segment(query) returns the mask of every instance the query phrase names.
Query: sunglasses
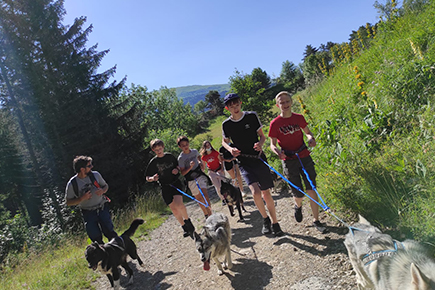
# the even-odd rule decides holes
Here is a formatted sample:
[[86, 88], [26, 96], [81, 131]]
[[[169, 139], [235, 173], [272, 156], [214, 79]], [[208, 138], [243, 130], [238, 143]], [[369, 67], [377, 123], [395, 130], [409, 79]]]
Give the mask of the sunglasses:
[[85, 166], [89, 168], [93, 167], [93, 165], [91, 164], [89, 165]]

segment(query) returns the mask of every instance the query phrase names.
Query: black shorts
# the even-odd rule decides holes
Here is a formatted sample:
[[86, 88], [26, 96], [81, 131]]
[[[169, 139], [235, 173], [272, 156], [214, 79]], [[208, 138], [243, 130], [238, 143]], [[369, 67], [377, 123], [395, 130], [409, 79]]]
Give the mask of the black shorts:
[[[290, 160], [282, 160], [284, 174], [291, 183], [303, 190], [301, 178], [302, 177], [304, 181], [305, 187], [305, 191], [313, 189], [311, 185], [302, 169], [299, 159], [294, 159]], [[303, 165], [308, 174], [310, 179], [315, 187], [316, 185], [316, 177], [315, 164], [310, 155], [306, 157], [301, 159]], [[304, 197], [304, 194], [292, 186], [291, 188], [293, 195], [299, 198]]]
[[225, 170], [227, 171], [231, 171], [229, 170], [233, 169], [234, 165], [234, 161], [230, 161], [230, 162], [225, 161], [224, 164]]
[[[166, 204], [167, 205], [171, 204], [173, 200], [173, 196], [178, 195], [183, 195], [179, 191], [168, 184], [162, 184], [161, 186], [162, 192], [162, 196]], [[176, 180], [172, 185], [181, 190], [184, 189], [180, 180]]]
[[260, 189], [263, 191], [274, 187], [273, 179], [269, 167], [265, 164], [259, 159], [254, 160], [250, 160], [250, 162], [246, 162], [239, 164], [239, 167], [241, 174], [248, 185], [255, 183], [259, 183]]

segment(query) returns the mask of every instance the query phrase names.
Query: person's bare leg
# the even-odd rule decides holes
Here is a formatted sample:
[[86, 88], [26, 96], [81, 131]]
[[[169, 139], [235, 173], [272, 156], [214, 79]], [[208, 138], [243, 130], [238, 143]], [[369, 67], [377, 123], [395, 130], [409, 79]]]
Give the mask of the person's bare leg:
[[277, 217], [276, 214], [275, 203], [273, 199], [269, 189], [262, 191], [262, 196], [265, 202], [271, 218], [273, 224], [278, 223]]
[[169, 204], [169, 206], [171, 210], [178, 222], [182, 225], [184, 225], [184, 220], [188, 219], [188, 216], [186, 208], [183, 203], [182, 196], [178, 195], [174, 195], [173, 200], [171, 204]]
[[250, 185], [249, 186], [249, 190], [250, 188], [254, 201], [254, 202], [261, 215], [263, 218], [267, 218], [268, 216], [266, 210], [266, 208], [263, 201], [262, 194], [262, 193], [259, 187], [258, 183], [254, 183]]
[[[310, 199], [310, 204], [313, 216], [313, 221], [318, 221], [319, 219], [319, 206], [317, 203]], [[313, 190], [307, 190], [307, 194], [315, 200], [318, 201], [318, 197], [315, 191]]]

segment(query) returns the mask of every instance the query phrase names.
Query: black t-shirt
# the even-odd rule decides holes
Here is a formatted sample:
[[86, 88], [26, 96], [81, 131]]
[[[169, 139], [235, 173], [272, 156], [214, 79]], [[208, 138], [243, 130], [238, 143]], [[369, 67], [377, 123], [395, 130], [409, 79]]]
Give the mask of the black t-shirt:
[[172, 170], [178, 166], [178, 161], [173, 155], [169, 153], [165, 153], [163, 157], [159, 157], [155, 156], [149, 163], [146, 170], [146, 176], [152, 176], [158, 173], [159, 179], [160, 184], [171, 184], [177, 180], [179, 176], [179, 172], [176, 175], [172, 174]]
[[222, 124], [223, 137], [231, 139], [233, 146], [240, 150], [241, 154], [254, 155], [258, 155], [258, 151], [253, 148], [254, 144], [259, 141], [258, 130], [262, 128], [262, 125], [258, 117], [256, 112], [245, 112], [241, 119], [235, 121], [229, 118], [225, 120]]

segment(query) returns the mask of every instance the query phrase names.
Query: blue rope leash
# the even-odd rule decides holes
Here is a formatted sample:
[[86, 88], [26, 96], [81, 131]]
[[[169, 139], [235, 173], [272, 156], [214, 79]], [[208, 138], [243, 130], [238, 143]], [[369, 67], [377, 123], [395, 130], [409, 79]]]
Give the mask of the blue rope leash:
[[196, 178], [195, 177], [195, 181], [198, 188], [203, 198], [207, 205], [205, 205], [205, 207], [209, 207], [209, 206], [208, 202], [203, 193], [203, 192], [200, 187], [198, 183]]
[[286, 178], [281, 174], [274, 168], [261, 158], [258, 158], [272, 170], [276, 173], [284, 180], [290, 185], [295, 188], [309, 198], [314, 202], [320, 206], [324, 211], [328, 211], [330, 208], [325, 204], [321, 204], [303, 191], [302, 189], [292, 183]]
[[300, 158], [298, 153], [295, 153], [302, 167], [302, 169], [313, 190], [314, 190], [321, 201], [325, 206], [326, 207], [329, 209], [330, 208], [326, 206], [326, 204], [319, 193], [318, 192], [316, 187], [313, 183], [309, 176], [309, 175], [306, 170]]
[[177, 190], [179, 192], [191, 199], [195, 201], [200, 204], [201, 204], [206, 207], [210, 207], [209, 206], [206, 199], [204, 198], [207, 204], [207, 205], [201, 202], [195, 198], [184, 192], [178, 188], [171, 184], [170, 185], [170, 186]]

